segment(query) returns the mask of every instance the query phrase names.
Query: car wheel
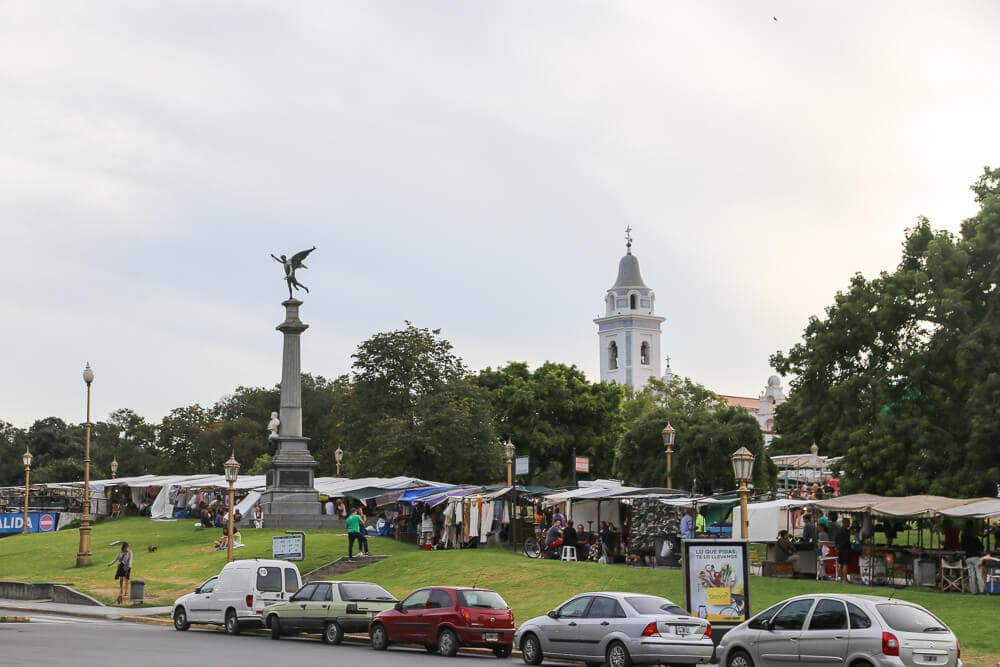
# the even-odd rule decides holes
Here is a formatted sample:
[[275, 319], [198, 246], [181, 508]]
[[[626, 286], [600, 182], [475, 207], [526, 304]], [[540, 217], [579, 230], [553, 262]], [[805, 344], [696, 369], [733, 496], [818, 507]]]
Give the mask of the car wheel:
[[457, 654], [459, 646], [458, 638], [452, 630], [446, 628], [441, 631], [438, 638], [438, 648], [441, 655], [448, 657], [452, 657]]
[[383, 625], [377, 624], [372, 627], [370, 631], [370, 640], [372, 648], [376, 650], [384, 650], [388, 648], [389, 642], [387, 633]]
[[627, 649], [622, 643], [616, 641], [609, 645], [606, 654], [606, 663], [608, 667], [631, 667], [632, 661]]
[[726, 667], [754, 667], [754, 663], [748, 654], [741, 650], [737, 650], [730, 653], [726, 662]]
[[190, 626], [186, 612], [186, 610], [182, 607], [177, 607], [174, 612], [173, 617], [173, 624], [176, 630], [181, 631], [187, 631]]
[[280, 621], [277, 616], [271, 615], [268, 620], [268, 625], [270, 629], [271, 633], [271, 640], [279, 640], [281, 637], [281, 632]]
[[438, 645], [431, 643], [429, 643], [424, 645], [427, 652], [431, 653], [435, 653], [438, 649]]
[[494, 655], [499, 659], [504, 659], [510, 657], [512, 653], [513, 647], [511, 644], [506, 644], [498, 646], [493, 649]]
[[325, 643], [333, 645], [339, 645], [343, 641], [344, 633], [339, 623], [334, 621], [326, 624], [324, 629], [323, 640]]
[[542, 664], [543, 656], [539, 641], [534, 634], [528, 634], [523, 639], [521, 643], [522, 658], [525, 663], [529, 665], [537, 665]]
[[235, 610], [230, 609], [226, 612], [225, 621], [225, 631], [231, 635], [236, 635], [240, 634], [240, 628]]

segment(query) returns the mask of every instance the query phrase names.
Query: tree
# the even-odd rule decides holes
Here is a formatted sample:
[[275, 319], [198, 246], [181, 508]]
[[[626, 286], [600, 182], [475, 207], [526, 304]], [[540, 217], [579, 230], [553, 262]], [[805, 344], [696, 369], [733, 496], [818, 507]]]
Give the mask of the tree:
[[547, 483], [568, 483], [573, 475], [573, 454], [590, 457], [591, 477], [607, 477], [611, 475], [614, 462], [614, 448], [622, 429], [622, 405], [625, 395], [624, 388], [614, 384], [589, 382], [581, 371], [574, 367], [547, 361], [532, 372], [524, 362], [513, 362], [499, 369], [486, 368], [475, 377], [475, 383], [489, 391], [496, 419], [496, 430], [501, 439], [511, 438], [517, 448], [518, 455], [529, 455], [532, 471], [527, 480], [539, 481], [538, 475], [544, 471]]
[[794, 374], [790, 399], [778, 409], [777, 426], [782, 434], [782, 448], [804, 448], [813, 438], [827, 455], [845, 455], [845, 490], [892, 494], [933, 493], [952, 495], [991, 495], [1000, 476], [1000, 453], [994, 445], [1000, 435], [1000, 292], [1000, 171], [988, 169], [972, 188], [981, 207], [977, 215], [964, 222], [959, 236], [936, 230], [923, 217], [906, 234], [898, 267], [871, 280], [855, 274], [847, 291], [838, 293], [823, 317], [809, 320], [801, 343], [772, 357], [772, 365], [782, 374]]

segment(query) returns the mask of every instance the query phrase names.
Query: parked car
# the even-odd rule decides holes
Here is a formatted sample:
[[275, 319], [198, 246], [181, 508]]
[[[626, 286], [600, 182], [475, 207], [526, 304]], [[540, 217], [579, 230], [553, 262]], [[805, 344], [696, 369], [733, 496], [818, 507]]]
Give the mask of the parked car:
[[264, 610], [264, 623], [271, 631], [271, 638], [277, 640], [284, 634], [292, 634], [296, 632], [322, 632], [324, 642], [335, 645], [340, 644], [345, 633], [367, 633], [370, 620], [379, 612], [393, 607], [398, 600], [378, 584], [364, 582], [338, 581], [322, 581], [305, 584], [286, 602], [273, 605]]
[[667, 599], [651, 595], [622, 592], [588, 592], [571, 598], [546, 615], [530, 619], [519, 627], [515, 636], [515, 645], [521, 648], [523, 661], [529, 665], [538, 665], [546, 658], [570, 659], [596, 664], [607, 663], [608, 667], [629, 667], [633, 664], [695, 664], [711, 662], [714, 648], [711, 626], [706, 620], [692, 616], [688, 612]]
[[175, 601], [172, 616], [175, 629], [185, 632], [192, 623], [222, 625], [227, 633], [235, 635], [244, 627], [259, 627], [263, 625], [264, 608], [272, 604], [285, 601], [301, 587], [300, 574], [295, 564], [287, 561], [266, 559], [244, 559], [227, 563], [218, 575], [207, 580], [193, 592], [179, 598]]
[[514, 629], [514, 616], [506, 602], [495, 591], [478, 588], [454, 587], [427, 587], [415, 591], [393, 607], [376, 615], [370, 623], [369, 632], [372, 648], [383, 651], [393, 642], [423, 644], [429, 652], [437, 651], [446, 656], [454, 656], [461, 646], [492, 648], [497, 658], [508, 658], [512, 653]]
[[924, 608], [914, 603], [877, 596], [842, 594], [815, 594], [794, 597], [778, 603], [732, 629], [721, 639], [718, 649], [719, 664], [725, 667], [766, 667], [770, 665], [836, 665], [961, 667], [960, 648], [957, 638], [943, 622]]

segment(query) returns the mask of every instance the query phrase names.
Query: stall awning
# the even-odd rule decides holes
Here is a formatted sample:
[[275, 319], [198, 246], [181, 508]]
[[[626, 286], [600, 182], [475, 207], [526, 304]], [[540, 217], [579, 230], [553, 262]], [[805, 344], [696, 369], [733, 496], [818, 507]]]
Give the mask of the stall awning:
[[975, 499], [967, 504], [949, 509], [942, 510], [941, 514], [955, 518], [982, 519], [991, 519], [996, 517], [1000, 517], [1000, 498], [985, 498], [981, 499]]

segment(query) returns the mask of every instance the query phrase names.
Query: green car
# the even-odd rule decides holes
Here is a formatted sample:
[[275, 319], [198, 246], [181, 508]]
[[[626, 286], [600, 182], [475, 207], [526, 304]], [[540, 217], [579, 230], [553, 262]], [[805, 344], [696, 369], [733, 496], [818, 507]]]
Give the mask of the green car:
[[370, 619], [380, 611], [392, 608], [398, 600], [379, 585], [366, 582], [334, 581], [322, 581], [305, 584], [285, 602], [269, 606], [264, 610], [264, 623], [271, 631], [271, 638], [277, 640], [282, 636], [303, 632], [321, 632], [324, 642], [335, 645], [340, 644], [345, 633], [367, 633]]

